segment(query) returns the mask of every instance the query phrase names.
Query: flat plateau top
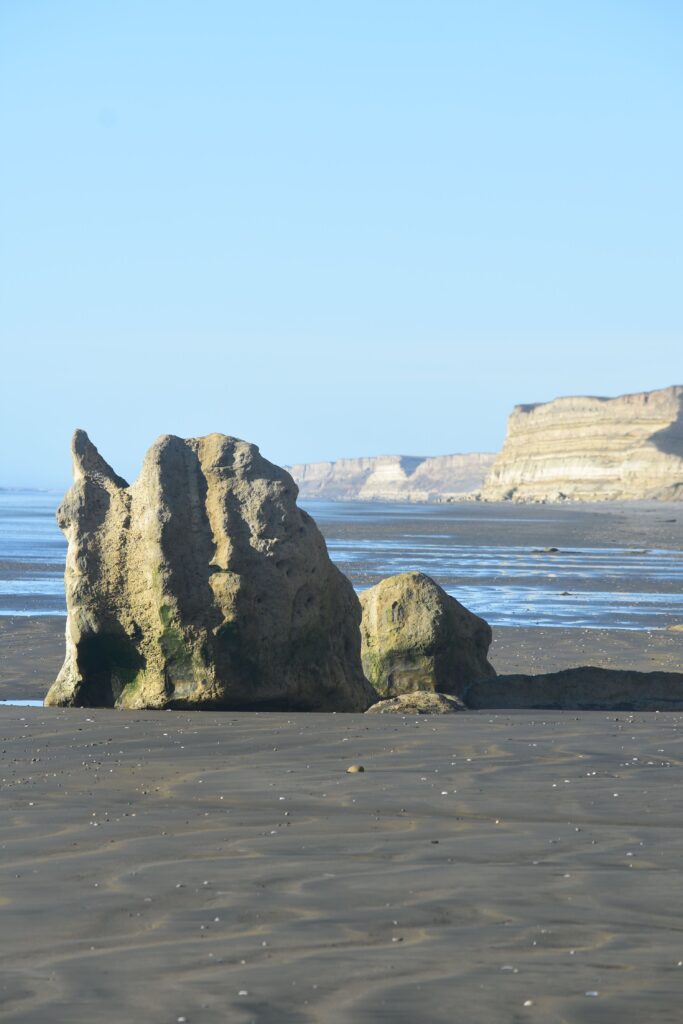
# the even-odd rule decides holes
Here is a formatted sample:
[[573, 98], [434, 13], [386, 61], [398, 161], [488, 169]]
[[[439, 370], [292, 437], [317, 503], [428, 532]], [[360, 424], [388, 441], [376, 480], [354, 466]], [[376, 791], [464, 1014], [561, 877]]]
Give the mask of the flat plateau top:
[[[3, 808], [0, 871], [3, 925], [0, 935], [2, 1021], [33, 1022], [225, 1022], [456, 1022], [662, 1022], [679, 1020], [683, 976], [679, 894], [683, 880], [682, 803], [683, 715], [552, 712], [479, 713], [433, 718], [70, 710], [0, 708]], [[364, 773], [346, 774], [351, 764], [364, 765]]]

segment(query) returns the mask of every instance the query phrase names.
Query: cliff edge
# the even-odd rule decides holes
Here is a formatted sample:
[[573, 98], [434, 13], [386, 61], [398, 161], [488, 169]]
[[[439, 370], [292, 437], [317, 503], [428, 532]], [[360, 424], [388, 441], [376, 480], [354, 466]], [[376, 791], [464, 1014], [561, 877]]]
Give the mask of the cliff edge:
[[486, 480], [482, 495], [487, 500], [544, 501], [570, 500], [584, 501], [654, 499], [661, 500], [683, 500], [683, 385], [659, 390], [626, 395], [614, 398], [588, 397], [564, 397], [542, 404], [516, 406], [508, 420], [507, 436]]

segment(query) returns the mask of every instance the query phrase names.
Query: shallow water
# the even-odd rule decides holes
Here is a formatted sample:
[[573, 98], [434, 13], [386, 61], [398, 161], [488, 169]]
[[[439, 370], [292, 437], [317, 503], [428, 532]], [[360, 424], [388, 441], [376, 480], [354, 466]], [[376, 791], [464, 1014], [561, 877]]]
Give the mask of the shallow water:
[[[428, 573], [464, 604], [494, 625], [658, 630], [683, 620], [683, 551], [675, 549], [626, 547], [619, 543], [577, 544], [547, 552], [548, 537], [584, 537], [584, 522], [593, 524], [591, 537], [609, 533], [606, 519], [596, 521], [590, 511], [507, 505], [434, 505], [316, 502], [301, 502], [315, 518], [326, 538], [331, 556], [360, 591], [392, 573], [417, 569]], [[0, 491], [0, 616], [65, 615], [63, 577], [66, 543], [53, 518], [61, 496], [52, 492]]]
[[61, 495], [52, 492], [0, 491], [0, 615], [64, 615], [66, 611], [64, 598], [63, 577], [66, 548], [66, 541], [56, 525], [55, 514]]
[[385, 576], [418, 568], [431, 576], [468, 607], [487, 618], [492, 624], [578, 627], [663, 628], [672, 617], [683, 617], [683, 595], [679, 592], [683, 581], [683, 555], [661, 550], [637, 554], [625, 548], [600, 549], [580, 548], [550, 554], [521, 547], [456, 545], [441, 535], [422, 538], [407, 534], [390, 540], [328, 539], [331, 556], [353, 580], [355, 568], [363, 571], [364, 581], [357, 589], [362, 589]]

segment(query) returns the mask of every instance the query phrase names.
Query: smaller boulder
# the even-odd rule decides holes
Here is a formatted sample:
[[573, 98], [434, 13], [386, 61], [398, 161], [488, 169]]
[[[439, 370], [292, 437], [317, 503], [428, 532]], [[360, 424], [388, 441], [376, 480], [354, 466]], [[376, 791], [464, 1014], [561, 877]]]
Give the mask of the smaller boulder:
[[476, 680], [495, 677], [495, 671], [486, 658], [492, 638], [491, 629], [486, 621], [470, 612], [429, 577], [419, 572], [410, 572], [389, 577], [360, 595], [362, 611], [361, 636], [361, 653], [364, 673], [381, 698], [389, 698], [416, 691], [440, 692], [460, 696], [465, 688]]
[[416, 691], [396, 697], [381, 701], [371, 706], [365, 713], [411, 715], [436, 714], [446, 714], [462, 712], [468, 710], [459, 698], [439, 693], [420, 691]]

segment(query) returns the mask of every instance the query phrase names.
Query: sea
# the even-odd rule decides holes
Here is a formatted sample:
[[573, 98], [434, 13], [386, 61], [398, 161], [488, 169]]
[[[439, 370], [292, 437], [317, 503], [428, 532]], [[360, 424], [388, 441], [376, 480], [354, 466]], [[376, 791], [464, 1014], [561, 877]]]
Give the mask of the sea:
[[[658, 630], [683, 621], [683, 550], [578, 544], [556, 546], [549, 542], [556, 536], [581, 535], [556, 510], [471, 503], [427, 505], [362, 502], [299, 501], [316, 520], [325, 537], [330, 555], [359, 591], [392, 574], [412, 570], [423, 571], [440, 583], [447, 591], [494, 626], [508, 626]], [[62, 495], [50, 492], [0, 490], [0, 616], [64, 616], [66, 612], [63, 583], [66, 541], [56, 525], [55, 513]]]

